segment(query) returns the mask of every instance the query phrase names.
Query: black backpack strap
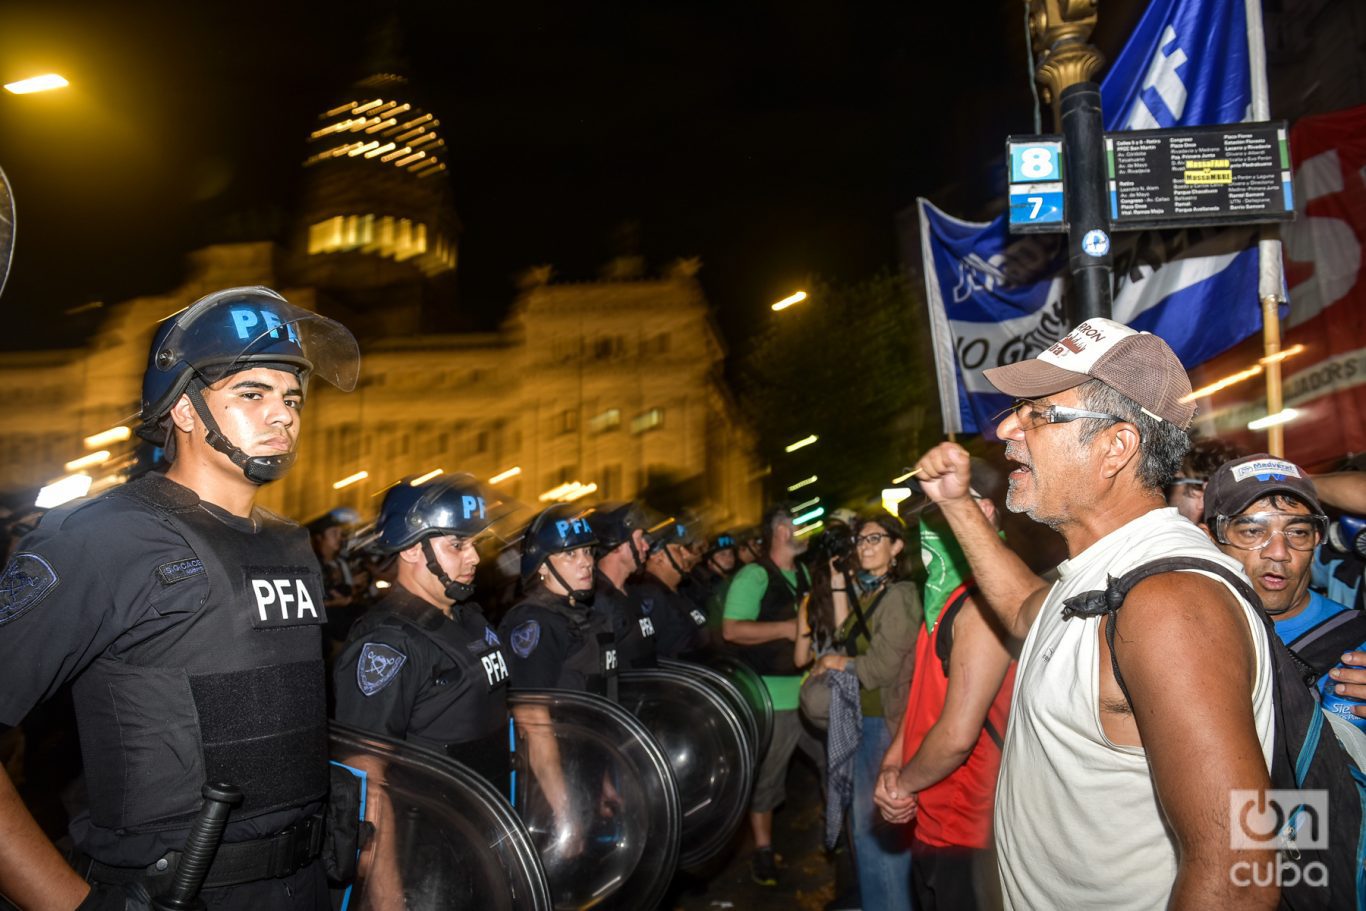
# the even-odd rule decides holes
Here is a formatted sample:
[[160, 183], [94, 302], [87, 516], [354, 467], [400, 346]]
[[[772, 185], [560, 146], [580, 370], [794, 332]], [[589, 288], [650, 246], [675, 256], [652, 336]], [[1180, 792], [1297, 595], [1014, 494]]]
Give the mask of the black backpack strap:
[[963, 586], [960, 592], [942, 608], [936, 624], [937, 637], [935, 647], [936, 657], [940, 660], [945, 677], [949, 676], [950, 659], [954, 638], [954, 629], [953, 624], [957, 614], [966, 601], [977, 594], [977, 586], [969, 584]]
[[[1203, 558], [1179, 556], [1159, 559], [1139, 565], [1118, 578], [1110, 576], [1105, 590], [1081, 593], [1065, 600], [1063, 608], [1063, 618], [1106, 616], [1106, 640], [1109, 647], [1113, 673], [1126, 700], [1132, 708], [1132, 701], [1118, 664], [1114, 644], [1118, 611], [1130, 590], [1140, 582], [1154, 575], [1177, 571], [1198, 570], [1213, 573], [1224, 580], [1255, 609], [1271, 639], [1276, 640], [1274, 627], [1264, 612], [1262, 601], [1246, 580], [1223, 564]], [[1312, 673], [1312, 668], [1291, 650], [1290, 655], [1298, 664], [1302, 677]]]
[[1343, 653], [1354, 650], [1366, 642], [1366, 615], [1358, 610], [1349, 609], [1333, 615], [1303, 633], [1286, 645], [1313, 669], [1318, 679], [1338, 664]]
[[856, 656], [856, 640], [860, 634], [864, 635], [871, 644], [873, 636], [870, 625], [871, 621], [882, 601], [887, 589], [883, 586], [865, 612], [859, 603], [857, 598], [850, 597], [851, 610], [854, 614], [855, 620], [849, 634], [844, 641], [844, 649], [851, 658]]
[[[962, 586], [960, 591], [942, 608], [935, 626], [936, 637], [935, 646], [936, 657], [940, 660], [945, 677], [949, 677], [950, 661], [954, 639], [954, 623], [961, 609], [968, 599], [976, 597], [979, 593], [977, 586], [969, 583]], [[984, 721], [983, 728], [998, 749], [1003, 749], [1004, 741], [1001, 733], [988, 716]]]

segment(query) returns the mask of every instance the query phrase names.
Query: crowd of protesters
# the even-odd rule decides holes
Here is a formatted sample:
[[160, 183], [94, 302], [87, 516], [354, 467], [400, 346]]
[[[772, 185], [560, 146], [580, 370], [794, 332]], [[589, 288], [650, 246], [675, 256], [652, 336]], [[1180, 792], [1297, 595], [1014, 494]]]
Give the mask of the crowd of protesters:
[[[537, 554], [527, 575], [528, 543], [521, 544], [521, 579], [500, 558], [469, 567], [467, 583], [481, 588], [488, 619], [515, 651], [522, 625], [557, 598], [590, 602], [627, 668], [724, 651], [740, 657], [760, 675], [774, 708], [773, 738], [756, 774], [749, 810], [750, 872], [760, 886], [783, 889], [783, 862], [773, 849], [774, 812], [785, 802], [789, 764], [801, 752], [816, 765], [826, 797], [826, 844], [851, 850], [856, 880], [829, 908], [947, 911], [998, 908], [1273, 908], [1285, 889], [1309, 887], [1321, 907], [1366, 907], [1361, 842], [1326, 845], [1323, 866], [1340, 880], [1284, 883], [1281, 876], [1238, 876], [1238, 869], [1285, 869], [1275, 839], [1241, 843], [1235, 794], [1273, 794], [1290, 712], [1280, 669], [1290, 661], [1348, 766], [1366, 770], [1366, 584], [1366, 471], [1313, 476], [1294, 462], [1188, 435], [1193, 412], [1187, 375], [1165, 341], [1095, 318], [1034, 359], [987, 371], [996, 388], [1018, 399], [997, 426], [1008, 475], [950, 441], [921, 457], [898, 516], [879, 508], [831, 513], [819, 533], [802, 538], [788, 509], [774, 505], [756, 528], [705, 531], [696, 519], [648, 514], [642, 504], [614, 503], [573, 511], [598, 518], [591, 542]], [[308, 524], [324, 580], [330, 657], [345, 653], [349, 629], [412, 567], [346, 542], [360, 516], [339, 508]], [[1008, 511], [1057, 531], [1067, 555], [1056, 567], [1031, 567], [1001, 527]], [[512, 660], [513, 672], [539, 686], [558, 685], [568, 665], [557, 655], [544, 661]], [[7, 549], [36, 521], [26, 512], [8, 518]], [[4, 745], [16, 778], [24, 744], [16, 728]], [[1331, 794], [1366, 793], [1359, 776]]]

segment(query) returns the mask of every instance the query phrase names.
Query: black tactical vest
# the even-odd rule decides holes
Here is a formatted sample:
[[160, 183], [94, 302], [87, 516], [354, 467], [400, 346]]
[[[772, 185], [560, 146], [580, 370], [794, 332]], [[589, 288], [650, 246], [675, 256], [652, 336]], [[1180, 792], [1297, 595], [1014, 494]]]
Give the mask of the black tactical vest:
[[586, 605], [570, 605], [568, 597], [556, 595], [541, 586], [527, 596], [527, 600], [561, 617], [567, 622], [570, 632], [570, 648], [562, 663], [562, 668], [585, 678], [585, 691], [616, 701], [618, 661], [614, 632], [606, 618], [596, 614]]
[[393, 591], [357, 622], [349, 637], [353, 641], [364, 638], [368, 631], [383, 626], [412, 630], [434, 646], [448, 662], [435, 668], [430, 679], [422, 682], [418, 699], [440, 699], [444, 706], [435, 725], [425, 730], [408, 730], [406, 739], [443, 751], [465, 763], [505, 790], [510, 767], [507, 700], [508, 665], [497, 637], [474, 604], [454, 605], [451, 619], [429, 604], [403, 591]]
[[[799, 604], [809, 590], [809, 581], [804, 569], [799, 564], [796, 569], [797, 586], [794, 588], [771, 562], [766, 559], [757, 562], [767, 573], [767, 584], [755, 622], [790, 622], [796, 619]], [[770, 676], [790, 676], [799, 674], [793, 659], [794, 642], [785, 638], [756, 645], [746, 646], [738, 650], [739, 657], [760, 674]]]
[[254, 532], [235, 529], [211, 514], [191, 491], [153, 472], [109, 494], [132, 498], [150, 509], [184, 538], [197, 558], [163, 574], [163, 580], [203, 587], [201, 600], [180, 599], [174, 610], [185, 611], [181, 623], [113, 658], [100, 656], [73, 685], [93, 825], [110, 830], [149, 832], [183, 828], [202, 803], [201, 788], [206, 781], [232, 783], [244, 793], [244, 803], [231, 815], [234, 822], [322, 800], [328, 789], [326, 706], [320, 628], [325, 616], [319, 567], [304, 529], [261, 510], [254, 512], [260, 528]]
[[614, 628], [619, 665], [623, 669], [655, 668], [657, 664], [655, 630], [652, 618], [643, 611], [639, 599], [631, 594], [619, 591], [607, 577], [599, 573], [595, 577], [594, 611], [608, 618]]

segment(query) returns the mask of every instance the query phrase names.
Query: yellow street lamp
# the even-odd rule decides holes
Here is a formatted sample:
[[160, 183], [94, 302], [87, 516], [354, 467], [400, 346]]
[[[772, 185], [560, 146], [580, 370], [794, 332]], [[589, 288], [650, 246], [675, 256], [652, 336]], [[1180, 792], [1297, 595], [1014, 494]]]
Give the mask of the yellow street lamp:
[[795, 304], [806, 300], [808, 296], [806, 292], [800, 290], [772, 304], [770, 308], [774, 311], [781, 311]]
[[49, 73], [5, 84], [4, 88], [13, 94], [20, 95], [48, 91], [67, 87], [70, 83], [63, 77], [54, 73]]

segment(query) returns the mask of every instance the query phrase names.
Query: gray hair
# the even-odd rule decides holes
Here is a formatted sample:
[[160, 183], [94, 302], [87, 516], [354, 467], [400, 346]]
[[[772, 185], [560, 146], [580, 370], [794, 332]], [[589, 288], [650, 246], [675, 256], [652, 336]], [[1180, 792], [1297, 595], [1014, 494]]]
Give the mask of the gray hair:
[[[1077, 387], [1079, 399], [1084, 409], [1116, 415], [1137, 427], [1140, 434], [1140, 451], [1137, 473], [1138, 480], [1146, 488], [1161, 492], [1170, 485], [1191, 446], [1191, 441], [1186, 431], [1169, 422], [1146, 413], [1136, 402], [1099, 380], [1093, 379]], [[1081, 426], [1079, 441], [1088, 445], [1102, 430], [1114, 424], [1100, 419], [1085, 419], [1078, 422]]]

